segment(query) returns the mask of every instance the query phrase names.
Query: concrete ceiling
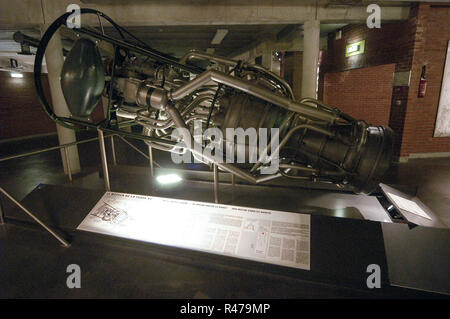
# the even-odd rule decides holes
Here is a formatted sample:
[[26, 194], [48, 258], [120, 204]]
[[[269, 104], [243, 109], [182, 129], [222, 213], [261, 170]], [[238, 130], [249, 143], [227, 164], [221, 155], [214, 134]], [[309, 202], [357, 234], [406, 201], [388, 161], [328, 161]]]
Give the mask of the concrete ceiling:
[[[191, 49], [206, 51], [207, 49], [214, 48], [214, 54], [228, 56], [242, 48], [270, 39], [276, 39], [277, 35], [282, 34], [284, 29], [294, 31], [287, 35], [291, 42], [294, 37], [301, 36], [302, 25], [271, 24], [269, 25], [229, 25], [187, 26], [159, 26], [129, 27], [126, 29], [152, 47], [162, 52], [170, 54], [179, 57]], [[20, 31], [29, 36], [39, 39], [40, 37], [39, 30], [31, 28], [32, 29], [12, 30], [0, 30], [0, 52], [20, 52], [20, 45], [13, 40], [13, 35], [15, 31]], [[220, 44], [212, 46], [211, 41], [216, 33], [217, 29], [227, 29], [228, 33]], [[321, 35], [325, 36], [329, 33], [344, 26], [346, 24], [323, 24], [321, 27]], [[105, 33], [111, 36], [119, 38], [119, 36], [112, 27], [105, 27]], [[34, 47], [31, 52], [35, 52]]]
[[[381, 12], [382, 21], [395, 21], [406, 19], [409, 14], [409, 3], [396, 1], [354, 0], [326, 0], [311, 1], [289, 0], [219, 0], [215, 1], [205, 0], [150, 0], [144, 1], [106, 0], [86, 0], [82, 2], [78, 0], [16, 0], [16, 1], [0, 1], [0, 28], [12, 26], [17, 27], [36, 26], [52, 22], [65, 11], [68, 5], [76, 4], [82, 7], [88, 7], [98, 9], [111, 17], [119, 24], [123, 26], [214, 25], [275, 24], [300, 24], [311, 19], [317, 19], [324, 23], [360, 23], [365, 21], [367, 17], [367, 4], [374, 2], [386, 7]], [[97, 25], [97, 19], [95, 15], [82, 16], [82, 24], [87, 25]]]
[[[408, 16], [410, 2], [398, 1], [350, 0], [276, 0], [230, 0], [213, 2], [209, 0], [136, 0], [132, 1], [118, 0], [45, 0], [38, 1], [28, 0], [19, 0], [15, 2], [2, 2], [0, 6], [0, 52], [19, 52], [21, 47], [11, 39], [14, 31], [21, 31], [28, 36], [40, 38], [39, 25], [52, 21], [64, 11], [68, 3], [76, 3], [84, 7], [94, 7], [105, 12], [120, 24], [152, 47], [163, 52], [180, 57], [191, 48], [203, 51], [213, 48], [215, 54], [228, 56], [238, 51], [264, 41], [282, 41], [286, 42], [301, 41], [302, 31], [302, 21], [315, 16], [321, 20], [321, 36], [323, 37], [349, 23], [362, 23], [367, 16], [366, 7], [368, 3], [375, 2], [390, 8], [382, 10], [383, 21], [403, 20]], [[218, 29], [227, 29], [228, 33], [220, 44], [212, 46], [211, 41]], [[83, 22], [92, 27], [98, 27], [98, 22], [94, 15]], [[118, 36], [112, 28], [105, 26], [105, 32], [113, 36]]]
[[[185, 53], [191, 49], [205, 51], [209, 48], [214, 48], [215, 54], [226, 56], [242, 47], [256, 41], [261, 41], [268, 38], [273, 38], [287, 25], [280, 25], [273, 24], [269, 25], [213, 25], [181, 26], [160, 26], [130, 27], [126, 28], [134, 35], [152, 47], [163, 52], [180, 57]], [[226, 29], [228, 32], [220, 44], [214, 45], [211, 42], [215, 35], [218, 29]], [[104, 32], [118, 38], [118, 34], [108, 27]]]
[[[179, 56], [190, 49], [204, 50], [213, 48], [216, 54], [227, 55], [256, 42], [276, 39], [295, 40], [301, 37], [301, 26], [304, 21], [314, 18], [320, 19], [322, 36], [348, 23], [363, 23], [367, 17], [366, 6], [371, 0], [255, 0], [137, 0], [129, 1], [117, 0], [17, 0], [13, 2], [2, 1], [0, 5], [0, 51], [13, 51], [19, 48], [11, 39], [11, 31], [24, 30], [25, 34], [39, 38], [39, 25], [51, 23], [66, 10], [68, 4], [77, 4], [82, 7], [91, 7], [106, 13], [122, 26], [126, 27], [139, 38], [158, 50]], [[375, 1], [388, 8], [382, 10], [382, 21], [395, 21], [407, 18], [409, 11], [409, 2], [393, 1]], [[220, 45], [211, 45], [211, 41], [218, 29], [228, 29], [228, 33]], [[99, 27], [96, 15], [82, 15], [82, 25], [88, 27]], [[106, 33], [113, 31], [106, 28]], [[278, 35], [282, 31], [282, 36]]]

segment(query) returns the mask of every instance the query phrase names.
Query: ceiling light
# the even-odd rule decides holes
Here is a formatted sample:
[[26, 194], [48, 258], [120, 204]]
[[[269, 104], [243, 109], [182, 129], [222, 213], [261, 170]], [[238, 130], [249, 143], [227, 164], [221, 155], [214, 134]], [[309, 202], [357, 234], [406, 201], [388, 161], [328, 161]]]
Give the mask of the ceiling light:
[[156, 180], [161, 184], [174, 184], [180, 182], [182, 179], [179, 175], [175, 174], [169, 174], [165, 175], [160, 175], [156, 177]]
[[15, 78], [23, 78], [23, 74], [22, 73], [14, 72], [10, 72], [10, 77]]
[[227, 35], [228, 31], [227, 29], [217, 29], [216, 33], [214, 37], [211, 42], [211, 44], [217, 45], [221, 43], [225, 36]]

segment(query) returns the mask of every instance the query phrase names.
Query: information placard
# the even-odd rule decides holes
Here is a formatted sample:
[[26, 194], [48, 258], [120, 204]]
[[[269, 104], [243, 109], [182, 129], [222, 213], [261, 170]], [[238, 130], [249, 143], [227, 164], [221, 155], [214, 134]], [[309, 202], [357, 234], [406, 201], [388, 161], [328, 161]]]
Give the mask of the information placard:
[[261, 209], [165, 198], [112, 192], [106, 192], [82, 222], [77, 229], [130, 239], [236, 257], [307, 270], [310, 270], [310, 215]]

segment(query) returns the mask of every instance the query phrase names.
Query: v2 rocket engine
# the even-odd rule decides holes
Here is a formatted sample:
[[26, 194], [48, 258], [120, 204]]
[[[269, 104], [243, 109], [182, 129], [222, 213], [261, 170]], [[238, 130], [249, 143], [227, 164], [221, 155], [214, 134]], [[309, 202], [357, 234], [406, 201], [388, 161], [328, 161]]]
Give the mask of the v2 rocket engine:
[[[109, 21], [122, 37], [117, 39], [89, 28], [71, 29], [79, 35], [66, 57], [61, 74], [61, 87], [72, 117], [58, 117], [53, 111], [45, 96], [41, 81], [41, 64], [48, 43], [55, 32], [65, 24], [70, 12], [64, 14], [51, 25], [44, 35], [39, 45], [35, 62], [35, 83], [42, 105], [51, 118], [60, 124], [70, 128], [94, 128], [113, 133], [141, 139], [154, 148], [169, 152], [190, 152], [201, 161], [207, 163], [216, 163], [220, 169], [253, 183], [261, 183], [271, 179], [282, 178], [326, 182], [348, 186], [355, 192], [369, 193], [375, 190], [384, 174], [390, 166], [393, 146], [393, 131], [387, 127], [369, 125], [362, 120], [357, 120], [335, 108], [311, 98], [297, 100], [285, 80], [260, 66], [202, 52], [190, 51], [180, 59], [158, 52], [136, 38], [106, 15], [93, 9], [81, 9], [80, 14], [96, 15], [101, 19]], [[278, 145], [271, 149], [272, 143], [268, 143], [269, 158], [276, 156], [279, 164], [276, 172], [268, 175], [262, 173], [268, 159], [257, 156], [255, 161], [237, 164], [222, 161], [202, 151], [204, 146], [198, 144], [191, 134], [195, 122], [201, 123], [202, 128], [217, 128], [224, 132], [229, 128], [278, 129], [276, 134], [268, 133], [268, 140], [278, 139]], [[108, 111], [105, 120], [95, 124], [89, 117], [102, 96], [108, 99]], [[171, 139], [171, 133], [176, 129], [184, 129], [181, 136], [182, 146]], [[140, 133], [132, 133], [122, 128], [126, 125], [139, 127]], [[234, 144], [237, 142], [224, 140], [223, 143]], [[110, 48], [109, 54], [102, 48], [106, 46]]]

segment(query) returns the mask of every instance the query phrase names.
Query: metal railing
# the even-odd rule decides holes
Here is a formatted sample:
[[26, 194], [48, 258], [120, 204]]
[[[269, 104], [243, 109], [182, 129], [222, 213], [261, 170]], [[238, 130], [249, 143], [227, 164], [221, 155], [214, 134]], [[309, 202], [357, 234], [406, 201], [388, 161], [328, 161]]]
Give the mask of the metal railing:
[[[64, 158], [66, 163], [67, 173], [71, 183], [73, 180], [72, 172], [69, 158], [67, 148], [77, 145], [98, 140], [99, 142], [103, 172], [106, 190], [110, 192], [110, 185], [105, 143], [105, 137], [102, 130], [98, 128], [98, 137], [83, 140], [37, 150], [15, 155], [8, 156], [0, 159], [0, 162], [16, 159], [51, 151], [63, 149]], [[10, 200], [29, 216], [53, 236], [65, 247], [69, 247], [70, 243], [49, 227], [33, 213], [22, 205], [22, 204], [4, 189], [0, 186], [0, 193], [2, 193]], [[151, 168], [151, 174], [153, 177], [153, 164], [155, 164], [159, 167], [161, 167], [158, 163], [153, 160], [152, 148], [149, 146], [149, 154], [148, 156], [134, 145], [121, 136], [117, 135], [122, 140], [141, 155], [150, 160]], [[114, 136], [117, 134], [111, 134], [106, 136], [111, 138], [111, 147], [114, 165], [116, 165], [117, 161], [114, 142]], [[0, 224], [5, 224], [5, 216], [0, 197]]]
[[[73, 179], [67, 148], [73, 146], [97, 140], [99, 140], [100, 153], [105, 187], [107, 191], [111, 191], [105, 143], [105, 137], [103, 131], [98, 127], [98, 137], [83, 140], [56, 146], [15, 155], [8, 156], [0, 159], [0, 162], [16, 159], [51, 151], [63, 149], [64, 157], [66, 163], [67, 173], [71, 183]], [[64, 247], [69, 247], [70, 243], [49, 227], [41, 220], [4, 189], [0, 186], [0, 193], [2, 193], [23, 211], [59, 241]], [[111, 147], [113, 160], [113, 164], [116, 165], [117, 163], [114, 140], [114, 136], [116, 135], [126, 144], [150, 161], [151, 176], [154, 176], [154, 165], [161, 167], [157, 162], [153, 160], [153, 154], [152, 147], [148, 145], [149, 155], [147, 155], [130, 142], [120, 135], [115, 134], [111, 134], [106, 136], [111, 138]], [[219, 180], [218, 167], [215, 163], [213, 167], [214, 185], [214, 200], [217, 204], [219, 201]], [[5, 216], [0, 197], [0, 224], [5, 224]], [[235, 186], [235, 176], [232, 174], [232, 185]]]
[[[64, 156], [66, 163], [67, 170], [68, 176], [70, 181], [72, 181], [72, 173], [70, 163], [68, 156], [67, 148], [73, 146], [97, 140], [100, 138], [98, 137], [94, 137], [96, 138], [91, 138], [80, 141], [77, 141], [69, 143], [37, 150], [24, 153], [15, 155], [8, 156], [0, 159], [0, 162], [7, 161], [13, 159], [15, 159], [34, 155], [51, 151], [56, 150], [63, 149], [64, 151]], [[107, 137], [111, 137], [115, 134], [112, 134], [107, 136]]]

